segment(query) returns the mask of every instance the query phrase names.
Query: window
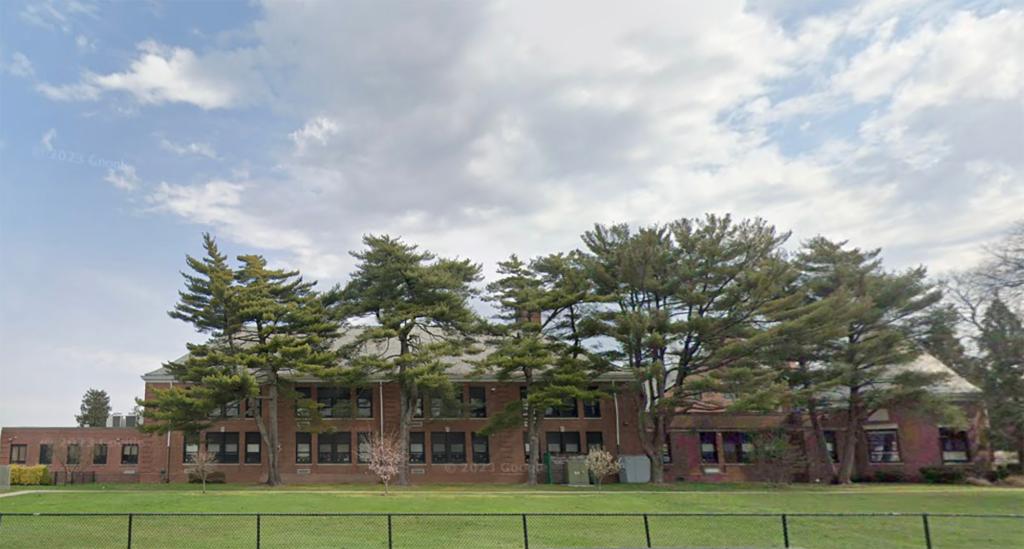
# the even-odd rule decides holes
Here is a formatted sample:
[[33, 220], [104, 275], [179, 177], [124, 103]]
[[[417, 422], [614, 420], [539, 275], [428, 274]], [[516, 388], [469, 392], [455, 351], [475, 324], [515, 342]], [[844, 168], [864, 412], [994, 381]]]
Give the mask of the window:
[[525, 418], [528, 414], [528, 399], [527, 388], [525, 385], [519, 387], [519, 391], [520, 399], [522, 402], [522, 416]]
[[262, 416], [262, 399], [256, 397], [251, 398], [247, 398], [245, 402], [245, 412], [244, 417], [249, 418], [254, 418]]
[[81, 455], [81, 448], [79, 444], [75, 443], [67, 445], [67, 458], [66, 463], [69, 465], [77, 465], [80, 463]]
[[40, 444], [39, 463], [42, 464], [51, 464], [52, 462], [53, 450], [52, 445], [48, 444]]
[[130, 444], [122, 444], [121, 449], [121, 464], [137, 464], [139, 457], [139, 445], [132, 443]]
[[663, 464], [672, 464], [672, 451], [671, 447], [670, 438], [666, 435], [666, 439], [662, 446], [661, 460]]
[[447, 463], [466, 463], [465, 432], [431, 432], [431, 461], [436, 464]]
[[475, 387], [471, 386], [469, 389], [469, 416], [475, 418], [487, 418], [486, 395], [486, 387]]
[[230, 433], [208, 432], [206, 435], [206, 446], [207, 454], [212, 458], [215, 463], [239, 463], [239, 433]]
[[97, 444], [93, 446], [93, 464], [99, 465], [106, 464], [107, 462], [108, 449], [106, 444]]
[[577, 404], [577, 399], [568, 397], [562, 406], [554, 407], [550, 407], [545, 410], [545, 417], [554, 418], [578, 417]]
[[326, 418], [339, 417], [352, 417], [351, 389], [347, 388], [321, 387], [318, 390], [318, 396], [317, 400], [321, 416]]
[[[210, 418], [236, 418], [240, 416], [241, 401], [235, 401], [220, 406], [214, 409], [210, 414]], [[126, 425], [127, 427], [127, 420]]]
[[839, 461], [837, 439], [837, 435], [835, 431], [824, 431], [824, 435], [827, 452], [832, 463], [838, 463]]
[[586, 432], [586, 436], [587, 450], [588, 453], [593, 450], [603, 448], [603, 432]]
[[199, 450], [200, 441], [200, 437], [199, 433], [185, 433], [183, 445], [183, 463], [194, 463]]
[[749, 434], [740, 432], [723, 432], [722, 436], [723, 452], [726, 463], [749, 463], [752, 458], [753, 448]]
[[[583, 410], [585, 418], [601, 418], [601, 408], [600, 397], [593, 400], [583, 402]], [[591, 387], [590, 391], [598, 391], [597, 387]]]
[[125, 417], [125, 427], [132, 428], [137, 427], [138, 423], [138, 415], [130, 415]]
[[12, 444], [10, 452], [10, 464], [25, 464], [27, 459], [27, 445], [23, 444]]
[[346, 464], [351, 463], [351, 434], [347, 432], [336, 432], [334, 433], [322, 433], [318, 434], [318, 462], [329, 464]]
[[424, 432], [411, 432], [409, 435], [409, 462], [419, 464], [425, 463], [425, 447]]
[[370, 388], [362, 388], [357, 390], [356, 410], [358, 418], [373, 418], [373, 390]]
[[296, 387], [295, 392], [297, 393], [295, 401], [295, 417], [307, 418], [311, 415], [308, 406], [311, 400], [312, 391], [310, 387]]
[[524, 431], [523, 434], [523, 438], [524, 458], [526, 463], [529, 463], [530, 459], [530, 442], [529, 433]]
[[481, 464], [486, 464], [490, 462], [489, 453], [489, 437], [476, 433], [471, 433], [472, 457], [474, 463]]
[[940, 428], [940, 438], [943, 463], [964, 463], [969, 462], [970, 458], [969, 447], [969, 440], [967, 432], [960, 430], [956, 430], [944, 428]]
[[546, 436], [547, 452], [553, 454], [576, 454], [580, 453], [580, 436], [578, 432], [547, 432]]
[[361, 432], [357, 434], [357, 462], [363, 464], [370, 463], [372, 452], [372, 433], [368, 432]]
[[707, 464], [717, 464], [719, 460], [718, 455], [717, 436], [715, 432], [700, 432], [699, 435], [700, 444], [701, 462]]
[[295, 436], [296, 443], [295, 458], [295, 462], [298, 464], [308, 464], [312, 462], [311, 451], [311, 434], [307, 432], [297, 432]]
[[898, 463], [901, 461], [899, 451], [897, 434], [897, 430], [869, 430], [867, 433], [869, 456], [870, 463]]
[[462, 410], [463, 396], [461, 392], [461, 387], [457, 387], [451, 399], [447, 399], [442, 396], [429, 396], [430, 412], [432, 418], [454, 418], [462, 416], [463, 408]]
[[417, 398], [414, 406], [414, 410], [413, 414], [414, 418], [424, 418], [423, 397]]
[[257, 464], [261, 463], [261, 436], [259, 432], [247, 432], [245, 435], [245, 453], [244, 462], [248, 464]]

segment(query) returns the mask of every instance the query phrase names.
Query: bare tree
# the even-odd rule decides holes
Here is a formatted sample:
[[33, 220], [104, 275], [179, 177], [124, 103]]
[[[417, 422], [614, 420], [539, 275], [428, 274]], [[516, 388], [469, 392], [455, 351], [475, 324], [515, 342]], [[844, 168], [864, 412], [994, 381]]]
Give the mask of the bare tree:
[[58, 478], [58, 483], [60, 480], [60, 474], [63, 474], [63, 483], [74, 483], [74, 475], [82, 469], [82, 463], [83, 455], [86, 455], [85, 449], [86, 445], [84, 442], [75, 440], [62, 440], [53, 445], [52, 450], [52, 457], [54, 465], [59, 469]]
[[189, 479], [196, 478], [202, 483], [202, 492], [206, 494], [206, 487], [208, 478], [215, 470], [216, 456], [208, 452], [205, 447], [200, 447], [194, 457], [194, 461], [189, 464], [186, 469]]
[[981, 277], [995, 292], [999, 293], [1004, 300], [1024, 297], [1024, 219], [1014, 225], [1004, 239], [988, 249], [990, 260], [981, 271]]
[[405, 463], [406, 457], [401, 441], [397, 435], [392, 433], [387, 435], [379, 434], [374, 434], [371, 443], [369, 469], [384, 485], [384, 495], [388, 495], [390, 483], [400, 472]]
[[604, 478], [621, 471], [622, 467], [622, 463], [620, 459], [614, 456], [609, 452], [603, 449], [592, 449], [588, 454], [586, 458], [586, 467], [594, 477], [596, 485], [600, 489]]

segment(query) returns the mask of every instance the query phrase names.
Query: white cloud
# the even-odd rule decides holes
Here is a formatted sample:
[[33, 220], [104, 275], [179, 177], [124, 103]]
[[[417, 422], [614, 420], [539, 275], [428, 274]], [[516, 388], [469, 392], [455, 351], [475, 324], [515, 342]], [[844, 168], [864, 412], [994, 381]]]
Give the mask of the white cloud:
[[27, 3], [19, 13], [20, 17], [25, 21], [36, 26], [50, 30], [59, 30], [65, 33], [71, 32], [75, 19], [82, 17], [87, 17], [94, 19], [98, 17], [98, 8], [93, 4], [76, 0], [44, 0], [40, 1]]
[[94, 101], [99, 99], [101, 89], [89, 83], [81, 83], [65, 85], [53, 85], [45, 83], [41, 83], [36, 86], [36, 89], [51, 100], [60, 101]]
[[339, 130], [338, 124], [334, 121], [326, 117], [319, 116], [308, 121], [302, 128], [291, 133], [289, 135], [295, 146], [297, 153], [303, 154], [311, 144], [326, 145], [331, 136], [338, 134]]
[[218, 158], [216, 151], [211, 144], [202, 142], [192, 142], [181, 144], [170, 141], [165, 138], [161, 138], [160, 143], [160, 148], [181, 156], [192, 155], [201, 156], [212, 159]]
[[31, 62], [22, 52], [14, 52], [11, 56], [11, 60], [2, 65], [3, 70], [14, 76], [26, 78], [34, 76], [35, 72]]
[[50, 128], [41, 136], [40, 143], [44, 149], [49, 152], [54, 150], [53, 143], [57, 135], [57, 132], [55, 128]]
[[104, 180], [119, 189], [129, 191], [134, 190], [140, 184], [140, 180], [137, 175], [135, 167], [123, 162], [112, 168], [108, 168], [107, 173]]
[[85, 53], [92, 52], [96, 50], [96, 41], [83, 34], [78, 34], [75, 39], [75, 43], [77, 48], [81, 53]]

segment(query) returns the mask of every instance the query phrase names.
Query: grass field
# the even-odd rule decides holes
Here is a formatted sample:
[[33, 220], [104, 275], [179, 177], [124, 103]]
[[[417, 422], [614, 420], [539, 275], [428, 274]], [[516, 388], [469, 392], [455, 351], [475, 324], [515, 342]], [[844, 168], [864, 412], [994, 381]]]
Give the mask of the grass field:
[[[386, 498], [368, 486], [292, 486], [276, 489], [219, 485], [205, 495], [189, 485], [91, 486], [76, 491], [57, 487], [0, 499], [0, 513], [176, 513], [840, 513], [917, 513], [1024, 514], [1024, 490], [946, 486], [883, 486], [770, 488], [758, 485], [715, 486], [689, 484], [660, 488], [614, 485], [602, 492], [552, 487], [529, 489], [519, 486], [438, 486], [403, 489]], [[921, 516], [859, 517], [789, 517], [788, 524], [793, 548], [925, 547]], [[522, 516], [396, 516], [392, 518], [393, 547], [523, 547]], [[653, 547], [782, 547], [780, 517], [689, 517], [649, 516], [648, 523]], [[0, 519], [0, 547], [124, 547], [128, 536], [125, 516], [80, 517], [6, 516]], [[387, 518], [382, 516], [300, 517], [263, 516], [261, 520], [261, 547], [387, 547]], [[137, 516], [133, 518], [133, 547], [255, 547], [255, 516], [216, 516], [179, 517]], [[645, 547], [643, 517], [579, 516], [561, 517], [531, 516], [528, 520], [531, 547]], [[934, 548], [1024, 547], [1024, 519], [929, 518]]]

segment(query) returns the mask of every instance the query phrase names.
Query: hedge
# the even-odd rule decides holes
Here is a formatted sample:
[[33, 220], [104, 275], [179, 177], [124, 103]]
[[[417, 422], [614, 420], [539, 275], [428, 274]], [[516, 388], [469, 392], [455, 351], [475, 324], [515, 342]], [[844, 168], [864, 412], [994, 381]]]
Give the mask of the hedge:
[[967, 476], [967, 472], [963, 467], [941, 466], [927, 466], [919, 469], [921, 476], [925, 482], [940, 484], [955, 484], [964, 482]]
[[50, 483], [50, 474], [47, 465], [26, 466], [20, 465], [12, 465], [10, 469], [11, 485], [45, 485]]

